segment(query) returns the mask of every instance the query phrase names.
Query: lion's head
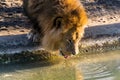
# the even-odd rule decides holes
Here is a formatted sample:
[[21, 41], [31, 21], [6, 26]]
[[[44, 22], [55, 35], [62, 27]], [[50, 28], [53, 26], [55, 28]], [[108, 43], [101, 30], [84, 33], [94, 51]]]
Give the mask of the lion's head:
[[[78, 7], [70, 6], [69, 5], [68, 10], [66, 7], [65, 9], [60, 11], [61, 10], [56, 10], [59, 12], [57, 12], [53, 15], [49, 13], [51, 13], [55, 12], [54, 8], [53, 10], [50, 10], [54, 12], [50, 12], [49, 9], [46, 13], [45, 11], [43, 17], [40, 16], [40, 19], [39, 17], [41, 24], [39, 24], [43, 26], [44, 33], [44, 36], [42, 40], [42, 44], [44, 48], [48, 50], [53, 51], [59, 50], [62, 55], [64, 56], [74, 54], [72, 55], [78, 54], [79, 51], [78, 46], [79, 42], [81, 39], [83, 35], [84, 31], [84, 26], [85, 26], [87, 22], [87, 18], [84, 8], [81, 6], [76, 6]], [[69, 7], [70, 7], [71, 7], [70, 9]], [[73, 9], [72, 7], [74, 7]], [[49, 16], [50, 15], [52, 16]], [[49, 19], [46, 19], [47, 18]]]

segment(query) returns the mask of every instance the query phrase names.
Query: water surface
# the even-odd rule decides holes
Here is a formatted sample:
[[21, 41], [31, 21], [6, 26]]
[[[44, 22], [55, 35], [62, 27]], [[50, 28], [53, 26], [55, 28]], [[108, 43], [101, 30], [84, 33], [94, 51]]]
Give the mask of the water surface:
[[53, 64], [52, 62], [42, 62], [18, 64], [0, 65], [0, 80], [120, 80], [120, 50], [116, 50], [118, 51], [112, 51], [104, 53], [94, 54], [86, 54], [79, 56], [76, 58], [63, 59]]

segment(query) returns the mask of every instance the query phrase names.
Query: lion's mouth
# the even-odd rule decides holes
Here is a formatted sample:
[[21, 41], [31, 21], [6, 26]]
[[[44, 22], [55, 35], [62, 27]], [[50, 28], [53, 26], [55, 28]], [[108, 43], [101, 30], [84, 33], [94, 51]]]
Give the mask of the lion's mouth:
[[70, 55], [64, 54], [60, 49], [60, 54], [63, 56], [65, 56], [63, 57], [67, 59]]

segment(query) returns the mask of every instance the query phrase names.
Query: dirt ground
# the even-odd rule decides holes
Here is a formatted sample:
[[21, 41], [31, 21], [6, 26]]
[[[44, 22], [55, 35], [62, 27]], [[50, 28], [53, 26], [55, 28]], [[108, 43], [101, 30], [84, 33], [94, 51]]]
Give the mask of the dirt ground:
[[[102, 37], [103, 37], [101, 41], [104, 41], [106, 37], [113, 37], [111, 38], [109, 39], [116, 40], [116, 39], [120, 40], [120, 0], [81, 0], [86, 10], [89, 20], [88, 25], [85, 30], [84, 39], [83, 37], [83, 42], [86, 42], [85, 39], [93, 39], [92, 41], [96, 39], [96, 38], [98, 39]], [[23, 45], [25, 42], [25, 44], [29, 44], [29, 42], [26, 37], [25, 35], [30, 31], [32, 25], [29, 21], [29, 20], [24, 14], [23, 8], [22, 5], [22, 0], [0, 0], [0, 40], [1, 46], [6, 45], [10, 45], [19, 44], [18, 41], [22, 41], [19, 43]], [[114, 37], [118, 37], [116, 38], [112, 38]], [[94, 43], [97, 42], [96, 40]], [[22, 42], [23, 40], [23, 43]]]
[[[101, 25], [104, 26], [104, 25], [108, 25], [108, 24], [113, 27], [109, 27], [110, 29], [117, 30], [119, 34], [120, 32], [120, 14], [119, 16], [120, 12], [120, 1], [118, 0], [81, 0], [81, 1], [86, 9], [87, 13], [89, 18], [88, 27], [97, 27]], [[24, 17], [22, 5], [22, 0], [0, 0], [0, 36], [8, 35], [12, 35], [25, 34], [29, 32], [30, 31], [30, 27], [32, 26], [29, 22], [29, 21], [25, 15]], [[113, 25], [114, 26], [116, 26], [116, 25], [118, 26], [114, 29]], [[94, 28], [94, 30], [96, 29], [98, 28]], [[104, 29], [104, 27], [101, 28]], [[106, 30], [106, 27], [105, 28]]]
[[120, 0], [85, 0], [87, 1], [83, 1], [84, 7], [85, 7], [88, 14], [89, 20], [88, 26], [103, 25], [111, 24], [120, 23]]
[[23, 11], [22, 4], [22, 0], [0, 0], [0, 36], [8, 35], [12, 35], [23, 34], [28, 33], [29, 30], [29, 26], [28, 19], [24, 16]]

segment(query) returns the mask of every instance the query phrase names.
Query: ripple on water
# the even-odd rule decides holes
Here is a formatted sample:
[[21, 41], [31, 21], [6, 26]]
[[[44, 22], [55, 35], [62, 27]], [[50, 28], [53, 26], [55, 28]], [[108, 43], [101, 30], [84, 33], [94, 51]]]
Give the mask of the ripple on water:
[[81, 64], [76, 67], [80, 69], [79, 70], [83, 73], [84, 80], [116, 80], [115, 77], [117, 76], [114, 76], [118, 74], [116, 72], [120, 71], [120, 61], [118, 64], [118, 60], [116, 60], [110, 61], [112, 60], [104, 62], [99, 62], [87, 64], [81, 65], [83, 64]]

